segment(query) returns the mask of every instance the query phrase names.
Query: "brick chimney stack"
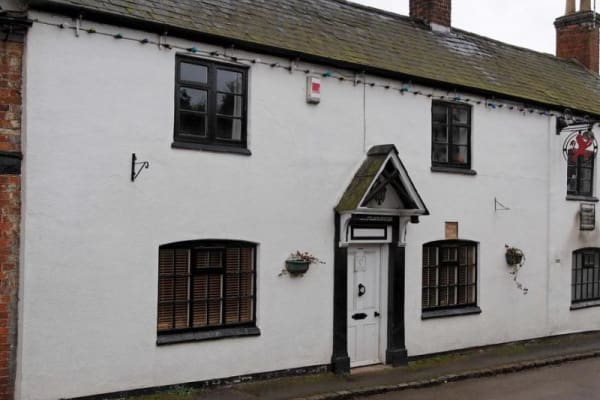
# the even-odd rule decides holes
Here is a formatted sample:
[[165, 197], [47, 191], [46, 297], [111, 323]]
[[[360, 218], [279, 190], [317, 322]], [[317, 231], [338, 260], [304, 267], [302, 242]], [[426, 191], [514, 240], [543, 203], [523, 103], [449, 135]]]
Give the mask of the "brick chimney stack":
[[595, 73], [599, 73], [600, 51], [600, 37], [599, 33], [600, 15], [591, 9], [591, 0], [580, 0], [580, 7], [578, 12], [575, 8], [575, 0], [566, 0], [566, 15], [556, 19], [554, 24], [556, 28], [557, 35], [556, 44], [556, 53], [557, 57], [577, 60], [587, 68]]
[[446, 28], [450, 28], [451, 24], [451, 0], [410, 0], [410, 17], [423, 20], [428, 23], [433, 27], [437, 26], [443, 29]]

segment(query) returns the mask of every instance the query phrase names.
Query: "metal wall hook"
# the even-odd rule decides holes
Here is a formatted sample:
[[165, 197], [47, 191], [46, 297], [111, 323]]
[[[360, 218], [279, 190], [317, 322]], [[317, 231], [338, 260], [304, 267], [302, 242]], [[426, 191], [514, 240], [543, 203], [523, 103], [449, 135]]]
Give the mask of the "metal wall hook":
[[[134, 182], [140, 174], [144, 168], [148, 169], [150, 165], [148, 161], [138, 162], [137, 163], [137, 158], [135, 153], [132, 153], [131, 172], [131, 181]], [[140, 168], [136, 170], [136, 168], [139, 164]]]
[[496, 212], [499, 211], [508, 211], [511, 210], [496, 199], [498, 198], [494, 198], [494, 208]]

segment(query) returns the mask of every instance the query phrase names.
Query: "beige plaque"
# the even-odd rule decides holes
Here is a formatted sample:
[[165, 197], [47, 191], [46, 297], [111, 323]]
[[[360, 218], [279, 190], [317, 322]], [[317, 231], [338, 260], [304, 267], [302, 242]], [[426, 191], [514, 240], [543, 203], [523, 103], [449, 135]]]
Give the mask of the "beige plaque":
[[446, 240], [454, 240], [458, 239], [458, 222], [446, 222], [445, 225], [445, 236]]

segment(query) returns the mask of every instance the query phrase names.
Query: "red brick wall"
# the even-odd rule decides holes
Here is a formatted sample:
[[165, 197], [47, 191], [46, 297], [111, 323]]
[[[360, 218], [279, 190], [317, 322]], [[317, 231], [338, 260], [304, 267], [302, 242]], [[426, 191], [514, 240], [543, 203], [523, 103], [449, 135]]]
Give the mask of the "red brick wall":
[[412, 17], [425, 19], [426, 21], [440, 25], [451, 27], [451, 0], [410, 0], [410, 16]]
[[599, 73], [600, 45], [600, 39], [598, 27], [593, 27], [586, 24], [574, 24], [576, 25], [565, 26], [557, 29], [557, 38], [556, 55], [561, 58], [573, 59], [577, 60], [595, 73]]
[[[17, 303], [20, 212], [21, 182], [21, 175], [5, 175], [0, 172], [0, 400], [13, 399], [16, 359]], [[23, 43], [16, 41], [0, 41], [0, 152], [21, 152], [21, 99]]]

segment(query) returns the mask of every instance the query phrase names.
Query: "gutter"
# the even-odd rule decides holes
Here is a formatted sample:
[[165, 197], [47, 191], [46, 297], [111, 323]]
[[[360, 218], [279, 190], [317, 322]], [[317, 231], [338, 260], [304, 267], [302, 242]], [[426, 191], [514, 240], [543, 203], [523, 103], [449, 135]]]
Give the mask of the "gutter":
[[29, 8], [38, 10], [66, 15], [76, 19], [80, 17], [96, 22], [126, 27], [133, 29], [160, 34], [164, 34], [190, 40], [228, 47], [233, 47], [243, 50], [277, 56], [290, 59], [298, 59], [304, 61], [338, 68], [367, 73], [379, 77], [404, 81], [411, 81], [417, 84], [453, 91], [457, 90], [471, 93], [485, 97], [492, 97], [499, 96], [506, 100], [524, 103], [528, 106], [558, 110], [570, 109], [578, 113], [600, 117], [600, 115], [587, 110], [576, 109], [568, 105], [542, 102], [511, 95], [505, 93], [486, 90], [480, 88], [450, 83], [375, 67], [342, 61], [321, 56], [243, 40], [215, 35], [173, 25], [151, 21], [94, 9], [53, 0], [29, 0]]

